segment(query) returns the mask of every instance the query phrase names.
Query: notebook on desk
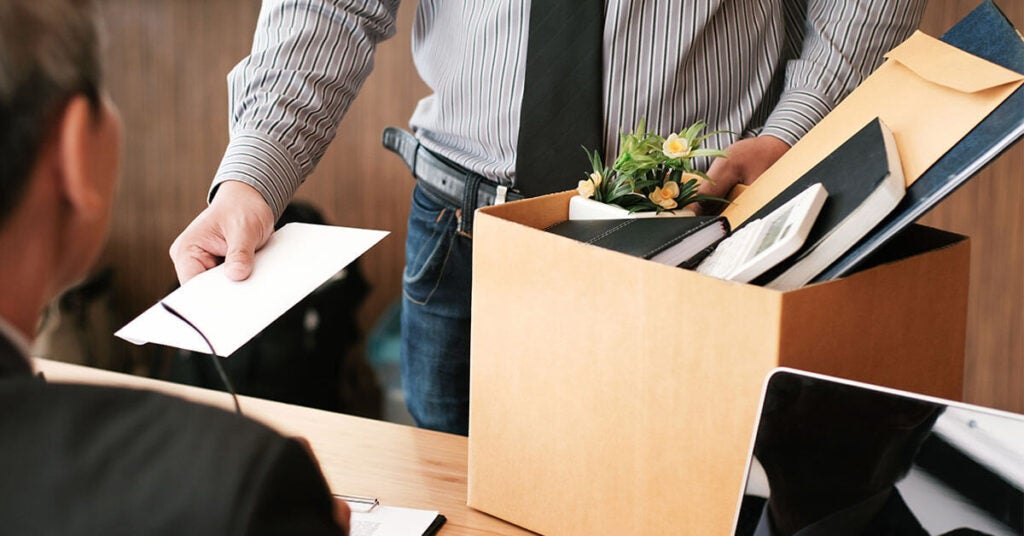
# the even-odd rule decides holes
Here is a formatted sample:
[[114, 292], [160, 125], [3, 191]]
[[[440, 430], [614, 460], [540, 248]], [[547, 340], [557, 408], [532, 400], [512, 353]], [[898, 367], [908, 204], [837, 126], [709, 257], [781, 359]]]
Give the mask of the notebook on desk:
[[978, 534], [1004, 536], [1024, 534], [1024, 416], [788, 369], [776, 369], [766, 381], [742, 492], [738, 505], [734, 534], [738, 536], [785, 534], [826, 534], [917, 535]]

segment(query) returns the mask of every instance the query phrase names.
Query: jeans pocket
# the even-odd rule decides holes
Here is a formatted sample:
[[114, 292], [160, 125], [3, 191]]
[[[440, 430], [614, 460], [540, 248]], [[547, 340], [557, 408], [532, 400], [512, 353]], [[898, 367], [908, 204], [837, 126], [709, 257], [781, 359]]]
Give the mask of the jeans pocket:
[[439, 284], [442, 277], [455, 232], [456, 221], [454, 208], [448, 206], [434, 195], [418, 184], [414, 189], [409, 218], [406, 245], [406, 264], [403, 274], [403, 291], [407, 298], [415, 303], [422, 304], [427, 303]]

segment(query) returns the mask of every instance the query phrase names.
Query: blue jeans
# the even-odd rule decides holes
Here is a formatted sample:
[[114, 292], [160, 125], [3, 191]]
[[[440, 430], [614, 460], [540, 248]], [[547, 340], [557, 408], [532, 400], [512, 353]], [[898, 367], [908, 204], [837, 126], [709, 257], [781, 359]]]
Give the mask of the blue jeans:
[[464, 435], [468, 434], [469, 390], [469, 361], [472, 240], [457, 233], [457, 210], [418, 183], [414, 190], [408, 223], [401, 317], [401, 372], [407, 407], [419, 427]]

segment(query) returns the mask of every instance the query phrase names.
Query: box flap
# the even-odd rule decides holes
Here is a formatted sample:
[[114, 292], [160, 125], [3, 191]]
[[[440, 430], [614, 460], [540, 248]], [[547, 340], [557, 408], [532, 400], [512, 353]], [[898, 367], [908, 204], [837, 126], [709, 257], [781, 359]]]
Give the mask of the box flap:
[[959, 49], [918, 31], [907, 40], [886, 54], [886, 58], [899, 62], [919, 76], [931, 82], [967, 93], [972, 93], [1023, 80], [1023, 75], [970, 54], [965, 53]]
[[[807, 286], [784, 294], [781, 336], [783, 348], [781, 363], [788, 366], [949, 399], [960, 399], [962, 395], [970, 257], [969, 240], [962, 236], [922, 226], [911, 226], [881, 251], [874, 261], [877, 265], [846, 277]], [[816, 356], [830, 356], [827, 364], [815, 363]], [[917, 369], [906, 366], [909, 360], [919, 360]]]
[[537, 229], [544, 229], [554, 224], [568, 219], [568, 209], [569, 199], [576, 195], [576, 191], [572, 190], [492, 206], [478, 209], [478, 213], [513, 222]]

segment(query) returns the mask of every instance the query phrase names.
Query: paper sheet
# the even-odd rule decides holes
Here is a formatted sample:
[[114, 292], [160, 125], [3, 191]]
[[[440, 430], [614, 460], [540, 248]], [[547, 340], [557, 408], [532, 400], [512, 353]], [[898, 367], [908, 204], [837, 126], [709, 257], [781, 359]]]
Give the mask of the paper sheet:
[[[207, 336], [217, 355], [227, 357], [301, 300], [386, 236], [388, 232], [311, 224], [291, 223], [276, 231], [265, 246], [256, 253], [253, 273], [247, 280], [239, 282], [229, 280], [220, 265], [197, 276], [161, 300], [186, 318]], [[155, 343], [205, 353], [211, 351], [200, 335], [184, 322], [169, 312], [159, 302], [114, 334], [136, 344]]]
[[352, 511], [350, 536], [413, 536], [426, 534], [438, 516], [438, 511], [431, 511], [397, 507], [378, 506], [369, 512], [360, 512]]

